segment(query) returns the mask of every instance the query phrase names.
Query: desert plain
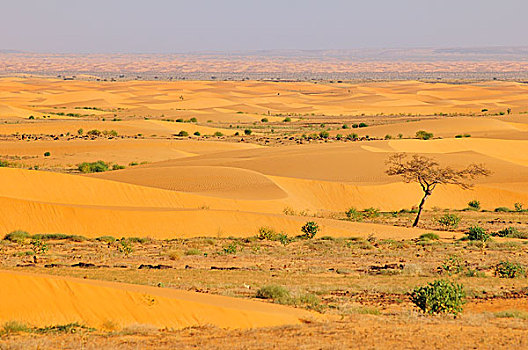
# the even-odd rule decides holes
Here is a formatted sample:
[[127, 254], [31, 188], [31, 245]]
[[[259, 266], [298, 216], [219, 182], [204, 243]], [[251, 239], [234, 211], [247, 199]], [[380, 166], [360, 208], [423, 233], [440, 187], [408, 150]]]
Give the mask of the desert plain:
[[[382, 81], [378, 82], [168, 81], [100, 81], [80, 78], [71, 80], [26, 75], [0, 78], [0, 230], [4, 238], [0, 243], [0, 297], [1, 349], [47, 348], [251, 348], [519, 348], [528, 347], [528, 89], [525, 83], [498, 81], [464, 82]], [[443, 166], [459, 169], [476, 162], [489, 169], [489, 176], [476, 178], [471, 188], [440, 184], [428, 198], [418, 227], [411, 227], [422, 192], [419, 184], [386, 174], [388, 158], [401, 153], [432, 158]], [[410, 296], [413, 289], [441, 278], [464, 286], [464, 308], [458, 315], [428, 315], [417, 307]], [[490, 236], [487, 240], [468, 240], [468, 231], [477, 226]], [[311, 221], [317, 226], [315, 237], [305, 237], [301, 228]], [[500, 270], [507, 263], [516, 268], [512, 276]], [[456, 224], [445, 224], [443, 217], [457, 218]]]

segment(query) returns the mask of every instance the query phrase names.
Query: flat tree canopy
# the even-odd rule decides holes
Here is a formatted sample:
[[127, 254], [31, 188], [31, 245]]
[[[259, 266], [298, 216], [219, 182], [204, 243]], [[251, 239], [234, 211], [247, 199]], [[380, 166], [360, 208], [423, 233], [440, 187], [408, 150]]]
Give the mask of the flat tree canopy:
[[430, 196], [438, 184], [450, 184], [458, 186], [464, 189], [470, 189], [473, 185], [472, 180], [480, 176], [488, 176], [492, 173], [481, 164], [470, 164], [465, 169], [457, 170], [448, 166], [442, 167], [434, 159], [427, 157], [418, 155], [414, 155], [409, 159], [407, 155], [403, 153], [399, 153], [390, 156], [387, 162], [388, 168], [385, 172], [390, 176], [401, 176], [404, 181], [408, 183], [413, 182], [419, 183], [424, 193], [424, 195], [419, 205], [417, 216], [413, 224], [413, 227], [417, 226], [424, 203], [428, 196]]

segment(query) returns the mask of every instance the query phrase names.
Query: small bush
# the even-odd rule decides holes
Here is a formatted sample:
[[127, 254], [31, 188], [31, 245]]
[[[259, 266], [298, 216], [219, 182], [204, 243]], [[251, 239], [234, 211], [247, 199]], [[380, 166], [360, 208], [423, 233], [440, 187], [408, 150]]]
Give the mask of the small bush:
[[109, 170], [109, 164], [103, 161], [99, 160], [100, 161], [92, 162], [84, 162], [78, 165], [78, 170], [83, 173], [84, 173], [104, 172]]
[[487, 231], [479, 226], [471, 226], [466, 233], [468, 237], [469, 240], [474, 241], [478, 241], [485, 242], [489, 240], [490, 236], [487, 232], [485, 232]]
[[134, 250], [131, 244], [131, 242], [123, 238], [119, 241], [118, 247], [117, 245], [117, 250], [121, 253], [127, 257], [131, 254]]
[[362, 122], [360, 123], [359, 123], [358, 127], [361, 128], [368, 127], [368, 125], [366, 123]]
[[187, 256], [195, 256], [204, 254], [198, 249], [193, 249], [195, 248], [187, 250], [184, 254]]
[[189, 136], [188, 132], [184, 130], [182, 130], [176, 135], [180, 137], [185, 137]]
[[523, 204], [519, 202], [516, 202], [514, 205], [515, 211], [518, 212], [522, 212], [524, 211], [523, 206]]
[[236, 254], [238, 249], [237, 250], [238, 246], [237, 242], [233, 242], [228, 245], [223, 247], [223, 253], [226, 254], [232, 254], [230, 255]]
[[303, 236], [309, 239], [311, 239], [315, 237], [319, 230], [319, 227], [317, 223], [312, 221], [308, 222], [302, 226], [301, 231], [303, 232]]
[[125, 166], [117, 164], [113, 164], [112, 166], [112, 170], [118, 170], [125, 169]]
[[16, 243], [22, 243], [27, 239], [30, 237], [29, 233], [25, 231], [19, 230], [17, 230], [7, 234], [4, 238], [4, 240], [7, 240]]
[[268, 118], [262, 118], [261, 121], [262, 123], [266, 123], [269, 122]]
[[354, 208], [349, 208], [345, 213], [348, 219], [352, 221], [361, 221], [363, 218], [363, 213], [360, 212]]
[[244, 134], [249, 136], [250, 135], [252, 134], [252, 130], [250, 129], [245, 129], [244, 132]]
[[286, 304], [290, 302], [291, 296], [289, 290], [284, 287], [276, 285], [268, 285], [261, 288], [257, 290], [256, 297], [262, 299], [270, 299], [278, 303], [282, 304]]
[[462, 285], [446, 280], [437, 280], [425, 286], [415, 288], [411, 294], [411, 301], [425, 313], [432, 315], [443, 313], [457, 315], [462, 311], [465, 297], [465, 293]]
[[81, 128], [77, 130], [78, 135], [82, 135], [84, 132], [85, 131]]
[[188, 120], [191, 122], [196, 123], [197, 122], [197, 118], [195, 117], [193, 117]]
[[30, 244], [34, 255], [41, 255], [46, 254], [46, 253], [48, 250], [49, 249], [46, 243], [41, 240], [37, 238], [35, 240], [35, 238], [31, 240]]
[[372, 207], [371, 207], [363, 210], [363, 213], [364, 217], [369, 218], [375, 218], [379, 216], [380, 214], [380, 213], [379, 209]]
[[257, 238], [261, 240], [273, 240], [276, 238], [277, 234], [272, 228], [268, 227], [260, 227], [257, 236]]
[[322, 131], [319, 133], [319, 137], [325, 139], [326, 139], [330, 136], [328, 131]]
[[223, 135], [223, 133], [219, 131], [216, 131], [213, 135], [213, 136], [218, 137], [222, 137]]
[[86, 133], [89, 136], [100, 136], [102, 134], [100, 130], [94, 129], [90, 130]]
[[51, 153], [48, 151], [44, 153], [44, 157], [47, 157], [51, 156]]
[[464, 266], [460, 258], [456, 255], [450, 255], [443, 261], [441, 266], [439, 268], [440, 272], [445, 273], [449, 275], [458, 274], [462, 272], [464, 268]]
[[421, 240], [439, 240], [440, 238], [437, 234], [433, 233], [426, 233], [419, 236], [420, 241]]
[[524, 268], [521, 264], [517, 263], [513, 263], [508, 261], [501, 261], [495, 268], [495, 275], [501, 278], [511, 278], [522, 277], [526, 276], [526, 272]]
[[8, 335], [25, 332], [30, 332], [30, 328], [26, 325], [22, 323], [15, 321], [8, 321], [3, 324], [1, 333]]
[[198, 131], [197, 131], [193, 133], [195, 134], [193, 135], [197, 136], [201, 136], [201, 133]]
[[511, 210], [509, 208], [505, 207], [498, 207], [493, 210], [496, 212], [511, 212]]
[[101, 236], [96, 238], [96, 241], [98, 241], [106, 243], [112, 243], [116, 241], [116, 238], [112, 236]]
[[480, 201], [476, 200], [471, 200], [473, 201], [468, 202], [468, 208], [472, 209], [473, 210], [481, 210]]
[[283, 122], [291, 122], [291, 118], [289, 117], [285, 117], [287, 118], [284, 118]]
[[499, 237], [510, 237], [519, 233], [519, 231], [514, 227], [508, 227], [498, 231], [495, 235]]
[[415, 137], [422, 140], [428, 140], [433, 138], [434, 134], [429, 132], [422, 130], [416, 132]]
[[454, 214], [449, 214], [447, 213], [437, 219], [437, 222], [446, 229], [455, 229], [459, 224], [461, 220], [461, 219], [458, 215]]

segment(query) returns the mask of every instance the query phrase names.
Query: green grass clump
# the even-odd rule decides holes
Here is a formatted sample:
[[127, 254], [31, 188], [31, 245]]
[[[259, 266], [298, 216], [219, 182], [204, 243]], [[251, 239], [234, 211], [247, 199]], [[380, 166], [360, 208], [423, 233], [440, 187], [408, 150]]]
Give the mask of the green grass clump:
[[420, 241], [421, 240], [439, 240], [440, 238], [437, 234], [433, 233], [425, 233], [419, 236]]
[[267, 285], [257, 290], [256, 297], [262, 299], [270, 299], [277, 303], [282, 304], [287, 304], [291, 303], [291, 295], [288, 289], [282, 286], [276, 285]]
[[511, 212], [512, 210], [506, 207], [498, 207], [493, 210], [496, 212]]
[[28, 326], [23, 323], [16, 321], [7, 321], [9, 322], [5, 322], [2, 326], [2, 328], [0, 333], [4, 334], [9, 335], [13, 334], [30, 332], [31, 330]]
[[495, 317], [500, 318], [515, 318], [524, 320], [528, 320], [528, 312], [517, 310], [503, 310], [505, 311], [500, 311], [493, 314]]
[[20, 230], [17, 230], [7, 234], [4, 238], [4, 240], [10, 241], [16, 243], [23, 243], [26, 239], [30, 238], [30, 234], [28, 232]]
[[102, 237], [98, 237], [94, 240], [106, 243], [112, 243], [116, 241], [116, 238], [112, 236], [100, 236]]
[[184, 255], [189, 256], [194, 256], [203, 255], [203, 253], [198, 249], [193, 248], [188, 250], [184, 253]]
[[437, 222], [447, 230], [454, 229], [458, 226], [461, 220], [462, 219], [458, 216], [459, 215], [446, 213], [439, 218], [438, 217]]

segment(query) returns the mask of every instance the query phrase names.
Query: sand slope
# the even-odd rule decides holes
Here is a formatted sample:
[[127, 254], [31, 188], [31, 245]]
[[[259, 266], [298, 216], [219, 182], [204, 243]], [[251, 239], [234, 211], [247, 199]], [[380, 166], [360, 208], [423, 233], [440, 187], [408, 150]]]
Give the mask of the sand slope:
[[323, 317], [309, 312], [267, 303], [153, 287], [41, 275], [4, 271], [0, 271], [0, 283], [5, 287], [0, 289], [0, 322], [15, 321], [24, 322], [32, 326], [41, 327], [77, 322], [86, 326], [101, 329], [114, 326], [118, 329], [138, 325], [159, 328], [179, 329], [187, 327], [211, 325], [223, 328], [251, 328], [298, 324], [305, 320]]

